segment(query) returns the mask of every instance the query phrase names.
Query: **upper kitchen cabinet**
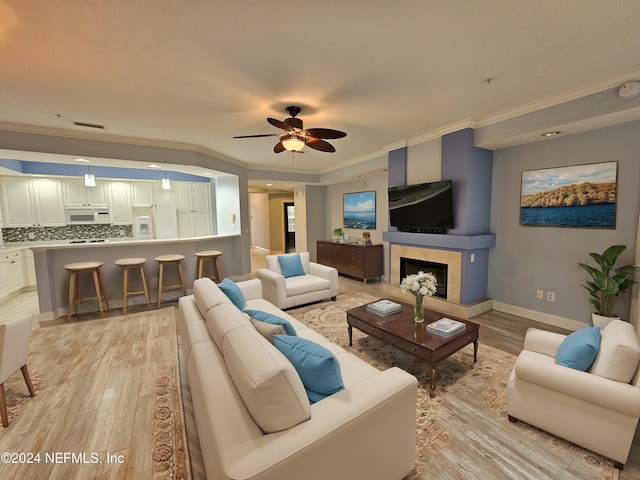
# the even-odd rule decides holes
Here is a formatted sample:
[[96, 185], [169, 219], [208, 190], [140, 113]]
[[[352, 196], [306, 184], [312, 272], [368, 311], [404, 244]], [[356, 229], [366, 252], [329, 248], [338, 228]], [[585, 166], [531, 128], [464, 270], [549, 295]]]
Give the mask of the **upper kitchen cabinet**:
[[172, 187], [174, 195], [175, 204], [177, 208], [179, 238], [211, 235], [211, 202], [210, 183], [173, 182]]
[[109, 184], [109, 203], [110, 219], [112, 224], [132, 224], [132, 211], [131, 190], [129, 182], [115, 181], [111, 181]]
[[65, 226], [62, 188], [61, 181], [57, 179], [20, 177], [2, 177], [3, 218], [5, 227], [57, 226]]
[[131, 189], [132, 207], [150, 207], [160, 205], [173, 205], [174, 201], [173, 200], [172, 190], [163, 190], [160, 183], [156, 182], [131, 182]]
[[64, 207], [109, 207], [108, 196], [108, 190], [106, 181], [96, 180], [96, 187], [85, 187], [84, 178], [70, 178], [62, 180], [63, 195]]

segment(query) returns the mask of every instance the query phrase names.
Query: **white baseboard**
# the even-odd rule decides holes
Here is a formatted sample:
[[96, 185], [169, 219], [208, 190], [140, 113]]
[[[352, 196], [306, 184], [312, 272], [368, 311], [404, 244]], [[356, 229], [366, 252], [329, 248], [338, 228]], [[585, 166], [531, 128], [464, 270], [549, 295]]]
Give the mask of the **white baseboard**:
[[585, 323], [562, 317], [528, 309], [500, 302], [493, 300], [493, 307], [494, 310], [526, 318], [547, 324], [575, 331], [586, 326], [591, 326]]

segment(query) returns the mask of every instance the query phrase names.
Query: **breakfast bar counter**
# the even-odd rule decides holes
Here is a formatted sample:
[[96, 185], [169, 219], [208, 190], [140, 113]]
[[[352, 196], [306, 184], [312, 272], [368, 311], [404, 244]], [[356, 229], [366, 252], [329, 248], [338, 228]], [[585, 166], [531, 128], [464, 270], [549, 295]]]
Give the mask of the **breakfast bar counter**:
[[[154, 258], [159, 255], [180, 254], [186, 256], [182, 264], [187, 290], [191, 289], [192, 284], [196, 277], [196, 252], [203, 250], [218, 250], [223, 253], [219, 261], [222, 276], [241, 275], [250, 271], [250, 264], [243, 266], [243, 243], [239, 234], [188, 238], [135, 240], [131, 239], [117, 239], [102, 241], [87, 241], [83, 243], [72, 243], [68, 241], [24, 242], [34, 253], [38, 297], [41, 321], [51, 320], [67, 315], [69, 275], [64, 266], [69, 263], [95, 261], [103, 262], [102, 271], [111, 308], [120, 308], [122, 304], [122, 269], [115, 264], [116, 259], [134, 257], [146, 258], [145, 270], [151, 301], [157, 303], [158, 275], [158, 266]], [[80, 304], [80, 312], [89, 311], [99, 311], [96, 300]], [[179, 290], [163, 293], [162, 299], [163, 303], [174, 300], [183, 293]], [[177, 272], [167, 269], [165, 273], [166, 282], [174, 282], [178, 277]], [[146, 303], [144, 296], [129, 297], [129, 305], [136, 303]], [[88, 289], [90, 294], [94, 282], [88, 277], [82, 284], [82, 288]], [[132, 288], [136, 288], [137, 277], [129, 280]]]

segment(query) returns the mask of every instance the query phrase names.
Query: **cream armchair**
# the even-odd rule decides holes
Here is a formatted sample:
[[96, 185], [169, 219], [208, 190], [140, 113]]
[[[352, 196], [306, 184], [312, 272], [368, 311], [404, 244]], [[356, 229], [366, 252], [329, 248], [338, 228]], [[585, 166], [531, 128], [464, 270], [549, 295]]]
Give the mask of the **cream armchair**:
[[507, 413], [511, 422], [523, 421], [614, 460], [616, 468], [622, 469], [627, 460], [640, 415], [640, 395], [638, 367], [640, 352], [635, 330], [631, 324], [616, 319], [601, 331], [600, 347], [596, 358], [587, 372], [555, 364], [556, 351], [567, 336], [531, 328], [526, 333], [524, 349], [518, 357], [510, 377], [507, 392]]
[[28, 370], [27, 365], [32, 327], [32, 316], [28, 314], [13, 320], [0, 324], [0, 415], [3, 427], [8, 427], [8, 418], [5, 394], [4, 389], [4, 382], [12, 376], [17, 370], [21, 370], [24, 379], [31, 396], [35, 396], [35, 391], [32, 384]]
[[292, 261], [294, 256], [299, 255], [302, 270], [297, 273], [301, 275], [287, 276], [283, 275], [283, 271], [277, 255], [269, 255], [265, 257], [266, 268], [257, 269], [256, 273], [262, 284], [264, 298], [281, 309], [285, 309], [330, 298], [334, 301], [338, 293], [338, 274], [335, 268], [309, 261], [309, 252], [301, 252], [297, 254], [282, 255]]

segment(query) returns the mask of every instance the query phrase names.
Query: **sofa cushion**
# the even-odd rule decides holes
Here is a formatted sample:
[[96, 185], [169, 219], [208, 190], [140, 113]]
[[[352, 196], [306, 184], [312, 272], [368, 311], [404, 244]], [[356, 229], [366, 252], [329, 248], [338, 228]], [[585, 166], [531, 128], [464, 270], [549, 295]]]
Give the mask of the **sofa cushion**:
[[253, 318], [259, 321], [268, 323], [274, 325], [281, 325], [284, 329], [287, 335], [296, 336], [297, 334], [293, 326], [285, 319], [279, 316], [270, 313], [257, 310], [248, 309], [244, 311]]
[[222, 303], [228, 303], [230, 300], [210, 278], [201, 278], [193, 282], [193, 291], [195, 302], [203, 318], [206, 317], [208, 310], [213, 307]]
[[220, 290], [241, 310], [244, 309], [245, 301], [244, 296], [242, 292], [238, 286], [231, 279], [225, 278], [219, 285]]
[[254, 318], [250, 318], [251, 323], [258, 332], [271, 343], [273, 344], [273, 335], [286, 335], [283, 325], [273, 324], [257, 320]]
[[340, 365], [334, 354], [322, 346], [303, 338], [279, 335], [273, 337], [275, 347], [281, 351], [293, 365], [300, 377], [310, 400], [316, 402], [345, 388], [341, 374]]
[[620, 382], [629, 383], [633, 377], [640, 361], [640, 347], [638, 344], [634, 327], [629, 323], [619, 320], [614, 320], [605, 327], [602, 331], [602, 338], [599, 352], [590, 371], [592, 374]]
[[299, 276], [291, 277], [286, 279], [286, 292], [288, 297], [290, 297], [307, 293], [312, 292], [328, 290], [331, 288], [331, 282], [327, 279], [311, 275], [305, 275], [303, 276]]
[[576, 331], [568, 335], [561, 343], [557, 351], [555, 360], [557, 364], [578, 370], [585, 371], [590, 367], [598, 353], [600, 342], [600, 329], [597, 327], [588, 327]]
[[297, 276], [305, 275], [306, 273], [304, 270], [299, 254], [293, 254], [289, 255], [278, 255], [278, 259], [282, 275], [286, 278]]
[[218, 305], [210, 309], [206, 317], [206, 321], [209, 332], [219, 350], [222, 350], [224, 337], [231, 331], [239, 327], [248, 326], [252, 328], [250, 320], [230, 302]]
[[301, 380], [295, 369], [287, 359], [252, 327], [241, 327], [231, 331], [224, 337], [223, 354], [228, 371], [242, 399], [255, 422], [266, 433], [278, 432], [292, 427], [309, 419], [311, 414], [310, 405]]

